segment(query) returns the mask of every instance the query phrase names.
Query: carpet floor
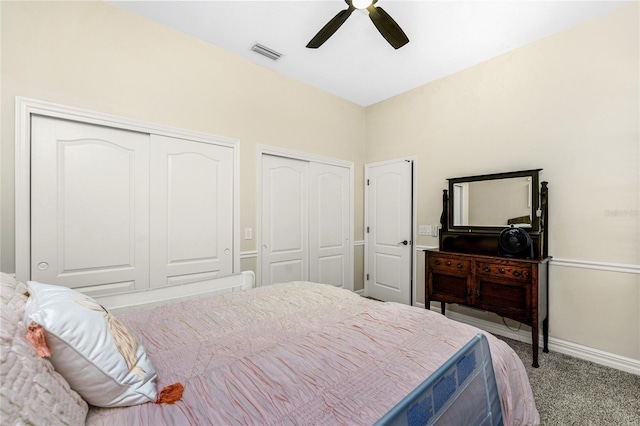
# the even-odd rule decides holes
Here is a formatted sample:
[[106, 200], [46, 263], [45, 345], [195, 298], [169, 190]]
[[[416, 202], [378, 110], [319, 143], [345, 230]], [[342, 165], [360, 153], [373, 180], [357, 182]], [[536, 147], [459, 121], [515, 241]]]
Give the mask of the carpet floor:
[[532, 368], [531, 345], [500, 336], [496, 336], [510, 345], [522, 360], [530, 380], [537, 408], [540, 414], [542, 426], [562, 425], [591, 426], [640, 426], [640, 376], [628, 373], [556, 352], [543, 353], [540, 349], [539, 358], [539, 368]]

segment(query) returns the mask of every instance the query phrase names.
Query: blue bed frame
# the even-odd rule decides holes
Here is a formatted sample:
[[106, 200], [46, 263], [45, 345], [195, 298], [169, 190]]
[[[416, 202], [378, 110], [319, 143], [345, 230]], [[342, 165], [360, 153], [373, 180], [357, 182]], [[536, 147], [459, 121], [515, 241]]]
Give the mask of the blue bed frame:
[[502, 412], [488, 342], [484, 334], [477, 334], [467, 344], [379, 420], [374, 426], [423, 426], [427, 425], [476, 426], [503, 426]]

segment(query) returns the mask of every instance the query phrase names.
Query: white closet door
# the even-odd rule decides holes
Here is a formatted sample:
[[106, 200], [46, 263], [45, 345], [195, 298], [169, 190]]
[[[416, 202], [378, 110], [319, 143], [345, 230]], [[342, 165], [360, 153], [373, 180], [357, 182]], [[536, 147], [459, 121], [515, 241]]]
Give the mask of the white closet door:
[[412, 163], [404, 160], [400, 160], [367, 166], [365, 178], [370, 182], [367, 187], [366, 225], [369, 230], [367, 237], [367, 268], [366, 273], [369, 277], [367, 284], [367, 295], [380, 300], [411, 304], [411, 258], [413, 249], [412, 236]]
[[329, 284], [340, 287], [349, 287], [352, 279], [350, 275], [351, 251], [349, 238], [350, 234], [350, 172], [348, 168], [313, 162], [309, 164], [309, 248], [310, 252], [309, 267], [309, 277], [311, 281]]
[[135, 132], [47, 117], [34, 116], [32, 120], [31, 147], [31, 279], [48, 283], [83, 289], [89, 293], [114, 292], [144, 287], [148, 281], [148, 255], [147, 224], [149, 212], [148, 203], [148, 157], [149, 135]]
[[282, 282], [308, 280], [308, 202], [307, 198], [308, 182], [308, 162], [269, 155], [262, 155], [262, 180], [261, 243], [262, 247], [261, 258], [261, 285], [267, 285]]
[[151, 287], [193, 282], [233, 273], [233, 148], [162, 136], [152, 135], [150, 160], [151, 166], [150, 233]]

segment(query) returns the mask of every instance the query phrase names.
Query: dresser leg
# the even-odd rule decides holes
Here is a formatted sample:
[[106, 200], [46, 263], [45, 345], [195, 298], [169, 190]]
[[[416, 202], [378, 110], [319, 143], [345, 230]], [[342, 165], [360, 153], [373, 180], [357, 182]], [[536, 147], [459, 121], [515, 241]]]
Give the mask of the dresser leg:
[[533, 358], [533, 362], [532, 366], [535, 368], [539, 367], [538, 359], [539, 341], [539, 334], [538, 325], [537, 321], [533, 323], [532, 328], [532, 342]]
[[446, 306], [445, 302], [441, 302], [441, 314], [444, 315], [445, 315], [445, 304]]
[[547, 353], [549, 352], [548, 345], [548, 328], [549, 324], [548, 319], [548, 315], [543, 321], [542, 325], [543, 333], [543, 352]]

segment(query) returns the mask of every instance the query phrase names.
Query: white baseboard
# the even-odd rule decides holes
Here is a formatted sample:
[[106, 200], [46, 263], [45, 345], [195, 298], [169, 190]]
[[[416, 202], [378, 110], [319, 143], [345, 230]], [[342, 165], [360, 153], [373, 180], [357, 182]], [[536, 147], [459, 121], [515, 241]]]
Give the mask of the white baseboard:
[[[550, 351], [554, 351], [609, 367], [630, 373], [640, 375], [640, 360], [629, 358], [553, 337], [549, 337], [548, 347]], [[490, 333], [495, 334], [526, 343], [531, 344], [532, 337], [530, 332], [522, 330], [516, 331], [505, 327], [504, 325], [468, 316], [460, 313], [447, 311], [446, 316], [451, 319], [474, 326]], [[440, 307], [432, 307], [432, 310], [440, 312]], [[543, 344], [541, 335], [540, 338], [540, 350], [542, 350]]]

